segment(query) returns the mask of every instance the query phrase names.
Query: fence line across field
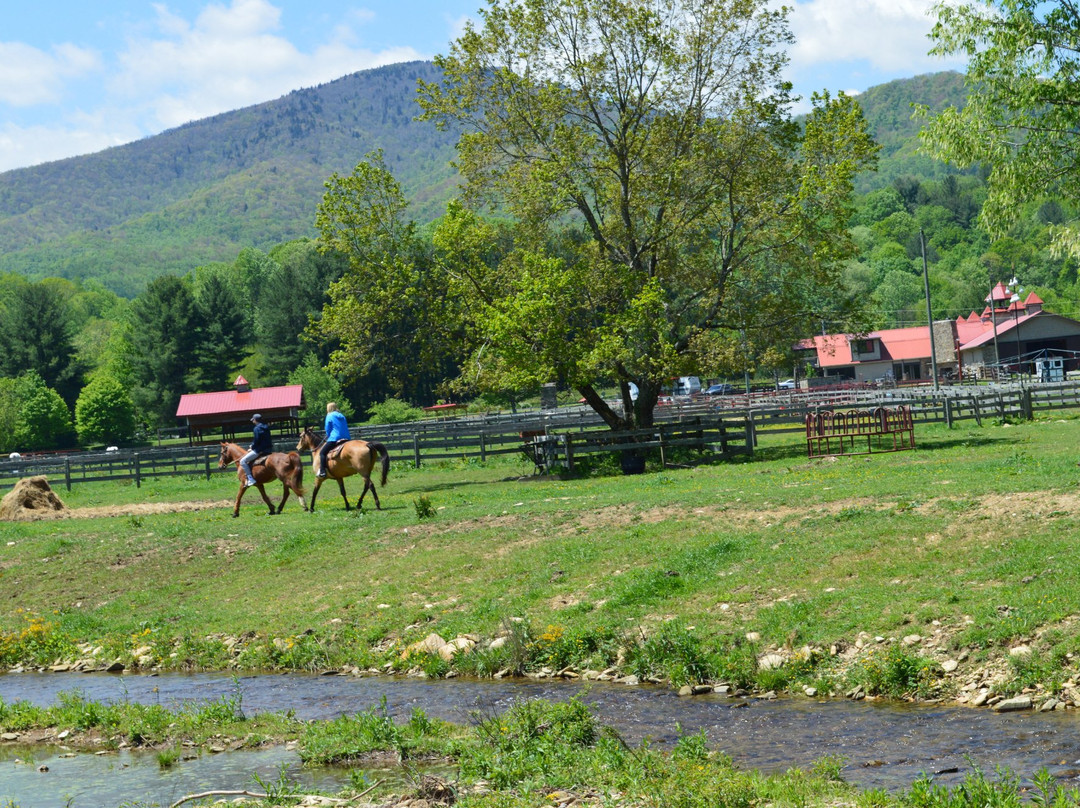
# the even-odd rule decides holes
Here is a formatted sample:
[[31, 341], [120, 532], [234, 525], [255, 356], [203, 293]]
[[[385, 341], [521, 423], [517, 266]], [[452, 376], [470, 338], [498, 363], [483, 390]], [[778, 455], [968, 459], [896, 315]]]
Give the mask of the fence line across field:
[[[945, 423], [949, 427], [960, 421], [1031, 419], [1036, 412], [1080, 408], [1080, 381], [1036, 385], [954, 386], [935, 392], [917, 389], [814, 391], [786, 391], [774, 394], [729, 395], [719, 399], [677, 401], [655, 408], [655, 426], [637, 437], [633, 448], [652, 449], [679, 445], [658, 435], [662, 426], [676, 424], [714, 424], [724, 435], [725, 452], [752, 451], [761, 429], [773, 434], [803, 432], [807, 415], [842, 409], [908, 406], [915, 424]], [[360, 437], [385, 443], [395, 462], [409, 462], [418, 467], [425, 461], [474, 458], [485, 461], [492, 456], [523, 453], [526, 435], [570, 434], [573, 455], [623, 450], [604, 436], [612, 435], [598, 415], [581, 405], [554, 410], [474, 415], [399, 424], [361, 427]], [[205, 446], [156, 447], [110, 452], [33, 455], [14, 461], [0, 461], [0, 482], [35, 475], [46, 475], [57, 485], [61, 480], [69, 491], [74, 483], [128, 480], [140, 485], [143, 479], [181, 474], [210, 478], [217, 470], [218, 443]], [[277, 435], [274, 440], [278, 451], [292, 450], [297, 436]], [[719, 445], [720, 440], [703, 442], [706, 446]], [[231, 466], [224, 472], [236, 474]]]

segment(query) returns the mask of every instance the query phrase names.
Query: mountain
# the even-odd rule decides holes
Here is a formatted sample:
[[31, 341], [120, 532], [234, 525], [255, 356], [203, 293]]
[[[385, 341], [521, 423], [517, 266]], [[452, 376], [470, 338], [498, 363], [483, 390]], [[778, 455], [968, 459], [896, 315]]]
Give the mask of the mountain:
[[0, 269], [33, 277], [96, 278], [121, 295], [134, 295], [152, 278], [165, 273], [184, 273], [201, 264], [233, 260], [243, 247], [268, 248], [291, 239], [314, 235], [315, 210], [331, 173], [348, 174], [367, 153], [378, 148], [413, 203], [412, 215], [422, 222], [440, 215], [455, 185], [453, 135], [412, 119], [420, 111], [414, 102], [417, 80], [437, 81], [440, 74], [431, 62], [412, 62], [359, 72], [317, 87], [296, 91], [276, 100], [197, 121], [136, 142], [98, 153], [0, 173]]
[[[273, 101], [197, 121], [146, 139], [91, 155], [0, 173], [0, 271], [42, 277], [95, 278], [119, 294], [133, 296], [151, 279], [165, 273], [184, 273], [201, 264], [233, 260], [245, 246], [266, 250], [287, 240], [314, 235], [315, 210], [331, 173], [349, 174], [366, 153], [378, 148], [413, 203], [411, 215], [421, 223], [440, 216], [455, 186], [453, 135], [414, 120], [417, 79], [435, 81], [441, 76], [431, 62], [411, 62], [360, 72], [320, 86], [296, 91]], [[859, 178], [860, 193], [888, 184], [903, 173], [929, 178], [949, 173], [944, 165], [916, 153], [919, 122], [911, 120], [913, 101], [935, 109], [964, 102], [963, 76], [956, 73], [938, 73], [874, 86], [858, 97], [876, 138], [884, 146], [879, 171]]]
[[856, 184], [857, 191], [864, 193], [890, 184], [895, 178], [906, 174], [928, 179], [939, 178], [955, 171], [939, 161], [918, 153], [919, 139], [917, 134], [925, 121], [914, 118], [914, 104], [926, 105], [933, 114], [951, 106], [962, 107], [966, 102], [966, 90], [963, 74], [947, 71], [896, 80], [869, 88], [857, 97], [875, 139], [882, 147], [877, 171], [862, 175]]

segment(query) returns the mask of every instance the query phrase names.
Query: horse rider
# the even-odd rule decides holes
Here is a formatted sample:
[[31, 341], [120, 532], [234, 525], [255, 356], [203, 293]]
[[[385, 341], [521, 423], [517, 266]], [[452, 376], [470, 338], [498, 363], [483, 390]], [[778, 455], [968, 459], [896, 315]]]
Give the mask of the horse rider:
[[317, 476], [323, 478], [327, 477], [327, 456], [329, 451], [344, 442], [351, 439], [350, 431], [345, 416], [339, 411], [335, 402], [329, 402], [326, 407], [327, 413], [324, 424], [325, 439], [320, 452], [320, 462]]
[[246, 486], [248, 487], [256, 485], [256, 481], [252, 475], [251, 464], [258, 456], [271, 453], [273, 448], [269, 427], [263, 421], [261, 414], [255, 413], [250, 420], [254, 424], [253, 433], [253, 441], [248, 451], [239, 461], [240, 466], [246, 475]]

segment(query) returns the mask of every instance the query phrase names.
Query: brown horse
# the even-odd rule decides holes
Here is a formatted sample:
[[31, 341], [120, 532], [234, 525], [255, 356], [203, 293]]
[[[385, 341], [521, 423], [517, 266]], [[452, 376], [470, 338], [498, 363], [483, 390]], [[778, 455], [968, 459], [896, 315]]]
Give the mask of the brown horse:
[[[374, 441], [350, 440], [332, 450], [328, 459], [327, 470], [328, 476], [336, 479], [347, 511], [351, 508], [346, 494], [343, 478], [359, 473], [365, 480], [364, 489], [357, 504], [357, 508], [361, 507], [365, 495], [370, 488], [375, 500], [376, 508], [381, 510], [381, 506], [375, 486], [369, 477], [375, 465], [377, 454], [381, 459], [381, 485], [385, 487], [390, 463], [388, 452], [384, 445]], [[308, 449], [313, 452], [313, 469], [317, 476], [319, 459], [319, 450], [324, 442], [309, 428], [305, 428], [297, 446], [297, 451]], [[310, 508], [314, 512], [317, 493], [324, 479], [316, 476], [315, 486], [312, 492]]]
[[[305, 504], [302, 480], [303, 476], [303, 465], [299, 455], [296, 451], [287, 453], [275, 452], [258, 459], [251, 464], [252, 475], [256, 481], [256, 486], [271, 514], [280, 513], [291, 491], [295, 492], [306, 512], [309, 507]], [[239, 466], [239, 460], [246, 454], [246, 450], [234, 443], [222, 442], [218, 465], [219, 470], [236, 462], [240, 484], [234, 508], [233, 517], [238, 517], [241, 501], [246, 490], [246, 477], [243, 470]], [[283, 496], [276, 509], [264, 489], [264, 484], [275, 479], [281, 480], [283, 484]]]

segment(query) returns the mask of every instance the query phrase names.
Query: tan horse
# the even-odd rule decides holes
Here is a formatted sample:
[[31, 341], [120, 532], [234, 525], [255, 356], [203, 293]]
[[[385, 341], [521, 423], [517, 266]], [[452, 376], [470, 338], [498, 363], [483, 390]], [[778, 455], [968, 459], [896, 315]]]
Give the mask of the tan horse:
[[[329, 477], [336, 479], [347, 511], [351, 508], [346, 494], [343, 478], [359, 473], [365, 480], [364, 489], [357, 504], [357, 508], [362, 507], [362, 502], [368, 490], [372, 492], [378, 510], [381, 506], [376, 489], [370, 477], [375, 465], [377, 454], [381, 459], [381, 478], [380, 485], [385, 486], [390, 463], [388, 452], [383, 444], [373, 441], [357, 440], [347, 441], [331, 451], [328, 461], [327, 473]], [[309, 428], [305, 428], [297, 446], [297, 451], [307, 449], [313, 452], [313, 470], [317, 476], [319, 459], [319, 450], [324, 442]], [[316, 476], [315, 486], [312, 492], [310, 508], [314, 511], [317, 494], [324, 478]]]
[[[268, 508], [271, 515], [281, 512], [291, 489], [300, 500], [305, 512], [309, 509], [305, 502], [302, 482], [303, 474], [303, 465], [299, 455], [296, 451], [287, 453], [275, 452], [258, 459], [251, 464], [252, 475], [256, 482], [256, 486]], [[238, 517], [241, 501], [246, 490], [246, 477], [243, 470], [239, 466], [239, 460], [246, 454], [246, 450], [234, 443], [222, 442], [217, 468], [222, 469], [233, 463], [237, 464], [240, 486], [235, 503], [233, 517]], [[283, 484], [283, 496], [276, 509], [264, 489], [264, 484], [275, 479], [281, 480]]]

